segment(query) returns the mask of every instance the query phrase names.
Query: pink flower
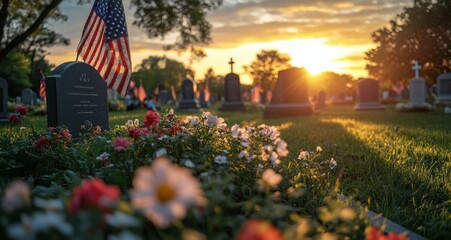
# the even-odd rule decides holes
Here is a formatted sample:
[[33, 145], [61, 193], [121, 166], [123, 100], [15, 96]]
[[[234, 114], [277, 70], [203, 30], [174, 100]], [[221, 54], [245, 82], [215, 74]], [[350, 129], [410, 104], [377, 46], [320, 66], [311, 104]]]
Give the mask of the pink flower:
[[28, 108], [26, 106], [18, 105], [16, 107], [16, 112], [17, 112], [22, 116], [23, 116], [27, 115], [28, 111]]
[[158, 112], [148, 111], [145, 115], [144, 121], [144, 125], [149, 128], [156, 126], [160, 121], [160, 114], [159, 116]]
[[2, 204], [3, 210], [7, 213], [12, 213], [13, 211], [22, 207], [25, 205], [29, 205], [30, 203], [30, 190], [28, 186], [24, 181], [20, 180], [17, 180], [13, 182], [5, 189], [3, 200], [2, 198]]
[[16, 115], [9, 115], [9, 122], [13, 124], [21, 124], [22, 122], [22, 118], [20, 116]]
[[126, 138], [120, 137], [116, 137], [118, 138], [115, 138], [112, 144], [112, 146], [116, 149], [114, 150], [120, 151], [124, 150], [130, 147], [130, 143]]
[[112, 204], [120, 199], [120, 191], [118, 187], [114, 185], [107, 185], [100, 179], [92, 179], [92, 180], [83, 181], [82, 185], [77, 187], [73, 189], [72, 194], [69, 205], [69, 212], [76, 213], [81, 210], [86, 210], [99, 208], [105, 213], [110, 211]]

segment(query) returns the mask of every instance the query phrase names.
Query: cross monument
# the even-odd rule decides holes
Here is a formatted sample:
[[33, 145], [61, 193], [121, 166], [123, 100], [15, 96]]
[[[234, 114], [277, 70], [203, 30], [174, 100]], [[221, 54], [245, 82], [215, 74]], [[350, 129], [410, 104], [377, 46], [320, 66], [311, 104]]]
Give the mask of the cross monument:
[[412, 70], [416, 71], [415, 72], [415, 78], [419, 78], [419, 70], [421, 69], [421, 65], [418, 64], [418, 61], [415, 61], [415, 63], [413, 67], [412, 66]]
[[229, 63], [231, 66], [231, 73], [233, 73], [233, 65], [235, 62], [234, 63], [233, 58], [230, 58], [230, 62]]

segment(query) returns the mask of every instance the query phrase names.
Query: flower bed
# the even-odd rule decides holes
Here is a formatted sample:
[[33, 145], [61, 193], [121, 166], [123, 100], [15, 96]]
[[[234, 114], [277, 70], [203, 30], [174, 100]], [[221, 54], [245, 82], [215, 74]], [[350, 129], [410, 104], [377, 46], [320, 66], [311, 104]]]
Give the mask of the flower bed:
[[276, 127], [263, 125], [255, 126], [227, 126], [223, 119], [206, 112], [199, 116], [190, 116], [180, 119], [172, 110], [162, 116], [154, 112], [147, 112], [142, 125], [136, 120], [130, 120], [124, 125], [102, 133], [99, 128], [84, 129], [78, 141], [74, 142], [68, 130], [63, 128], [52, 128], [44, 132], [28, 129], [12, 128], [2, 134], [0, 161], [3, 185], [0, 232], [2, 238], [21, 239], [292, 239], [316, 238], [333, 239], [405, 239], [395, 234], [385, 235], [375, 228], [369, 226], [366, 207], [337, 199], [338, 191], [334, 169], [337, 163], [334, 159], [322, 159], [321, 154], [322, 150], [319, 146], [313, 151], [301, 151], [297, 159], [289, 159], [288, 147]]

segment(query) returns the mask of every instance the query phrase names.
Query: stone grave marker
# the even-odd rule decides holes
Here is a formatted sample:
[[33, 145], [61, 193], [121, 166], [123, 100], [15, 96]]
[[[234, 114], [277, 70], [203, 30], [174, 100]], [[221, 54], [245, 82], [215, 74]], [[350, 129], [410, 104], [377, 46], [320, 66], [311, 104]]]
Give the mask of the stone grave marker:
[[317, 98], [317, 102], [316, 107], [317, 109], [321, 109], [325, 108], [326, 104], [326, 93], [324, 91], [320, 91], [318, 94]]
[[164, 89], [160, 91], [158, 97], [158, 101], [163, 104], [167, 104], [171, 99], [171, 95], [168, 90], [164, 90]]
[[80, 131], [84, 128], [89, 131], [93, 127], [100, 126], [102, 130], [108, 129], [107, 85], [98, 72], [91, 66], [82, 62], [68, 62], [59, 66], [46, 78], [47, 108], [47, 113], [48, 127], [67, 126], [74, 138], [78, 138]]
[[25, 105], [33, 105], [36, 103], [34, 102], [33, 101], [33, 91], [31, 89], [27, 88], [25, 89], [23, 89], [21, 95], [21, 103]]
[[231, 65], [231, 73], [227, 74], [224, 80], [224, 97], [223, 106], [219, 109], [225, 111], [245, 110], [244, 104], [242, 100], [241, 87], [240, 79], [239, 75], [233, 73], [233, 64], [235, 63], [231, 57], [229, 64]]
[[356, 105], [354, 106], [354, 110], [385, 110], [386, 106], [382, 105], [379, 101], [379, 83], [375, 80], [367, 78], [364, 78], [359, 81], [357, 85], [356, 98]]
[[199, 101], [200, 107], [205, 108], [207, 108], [209, 105], [209, 103], [206, 99], [206, 97], [205, 90], [201, 90], [203, 91], [200, 91], [199, 96]]
[[182, 93], [181, 99], [178, 104], [178, 110], [187, 111], [199, 111], [200, 107], [199, 106], [196, 102], [194, 98], [195, 97], [193, 85], [194, 85], [192, 80], [187, 78], [188, 79], [183, 80], [182, 85], [182, 89], [181, 93]]
[[447, 103], [451, 102], [451, 73], [445, 73], [440, 75], [439, 75], [437, 79], [437, 83], [436, 88], [437, 86], [436, 98], [438, 101]]
[[266, 108], [264, 112], [264, 118], [289, 117], [305, 115], [311, 114], [313, 112], [311, 103], [309, 102], [308, 93], [307, 77], [308, 75], [305, 69], [301, 68], [290, 68], [290, 69], [279, 71], [278, 78], [270, 104]]
[[409, 91], [410, 89], [409, 102], [410, 104], [412, 109], [427, 109], [428, 104], [424, 101], [427, 97], [427, 89], [426, 80], [419, 75], [419, 71], [421, 67], [416, 60], [416, 62], [412, 68], [415, 72], [415, 78], [411, 79], [409, 82]]
[[7, 100], [8, 102], [8, 83], [5, 79], [1, 78], [0, 79], [0, 124], [7, 123], [9, 122], [8, 113]]

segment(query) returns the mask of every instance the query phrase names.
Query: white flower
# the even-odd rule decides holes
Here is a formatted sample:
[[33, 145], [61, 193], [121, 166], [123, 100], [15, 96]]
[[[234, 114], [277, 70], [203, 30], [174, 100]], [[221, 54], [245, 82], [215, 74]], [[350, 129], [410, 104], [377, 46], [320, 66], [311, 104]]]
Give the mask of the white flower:
[[238, 124], [234, 124], [231, 129], [231, 134], [233, 138], [238, 138], [240, 134], [239, 124], [238, 126]]
[[127, 120], [126, 124], [125, 125], [130, 128], [134, 127], [134, 123], [133, 120], [129, 120], [131, 119]]
[[308, 158], [309, 156], [309, 152], [307, 151], [301, 151], [298, 157], [299, 160], [304, 160]]
[[319, 146], [317, 146], [316, 149], [317, 152], [321, 152], [322, 150], [323, 149]]
[[208, 118], [208, 116], [213, 115], [209, 112], [204, 112], [201, 114], [202, 118]]
[[198, 117], [196, 116], [187, 116], [185, 119], [185, 123], [189, 124], [190, 126], [194, 126], [198, 124], [199, 122], [200, 124], [200, 121]]
[[24, 205], [29, 205], [30, 201], [30, 190], [28, 186], [24, 181], [20, 180], [17, 180], [13, 182], [5, 189], [5, 192], [2, 201], [2, 206], [4, 211], [8, 213], [10, 213], [17, 209], [22, 207]]
[[123, 231], [117, 235], [109, 235], [107, 239], [110, 240], [141, 240], [141, 237], [130, 232], [131, 231], [125, 230], [127, 231]]
[[23, 131], [27, 129], [27, 127], [20, 127], [20, 130]]
[[61, 233], [67, 236], [71, 235], [73, 232], [73, 227], [69, 223], [65, 222], [62, 214], [51, 212], [35, 212], [31, 217], [26, 215], [21, 215], [21, 223], [19, 223], [8, 226], [7, 232], [10, 237], [14, 239], [34, 239], [36, 233], [43, 232], [43, 233], [47, 232], [52, 229], [55, 229]]
[[263, 169], [265, 167], [261, 164], [259, 164], [257, 165], [259, 169]]
[[209, 114], [208, 116], [207, 114], [206, 120], [205, 118], [204, 124], [209, 127], [214, 127], [218, 125], [222, 125], [220, 124], [224, 123], [224, 119], [222, 118], [220, 118], [211, 114]]
[[242, 147], [246, 147], [249, 146], [249, 142], [247, 141], [241, 141], [240, 144]]
[[195, 166], [193, 162], [190, 160], [186, 160], [184, 163], [185, 166], [191, 168], [193, 168]]
[[276, 146], [276, 150], [279, 156], [284, 157], [286, 157], [289, 153], [288, 149], [287, 151], [287, 146], [288, 146], [286, 142], [282, 140], [278, 141], [278, 142]]
[[337, 163], [332, 157], [329, 163], [329, 165], [330, 169], [334, 169], [337, 165]]
[[128, 214], [118, 211], [117, 211], [112, 214], [110, 214], [106, 215], [105, 219], [106, 223], [110, 225], [111, 226], [120, 228], [121, 227], [132, 227], [137, 226], [139, 225], [139, 221], [134, 217]]
[[63, 210], [64, 206], [63, 201], [60, 199], [48, 199], [48, 200], [36, 197], [37, 198], [34, 198], [34, 205], [40, 208], [45, 209], [49, 211], [59, 211]]
[[139, 127], [139, 119], [135, 119], [133, 123], [134, 123], [134, 127]]
[[249, 159], [249, 153], [245, 150], [244, 150], [240, 152], [238, 156], [239, 160], [240, 159], [244, 158]]
[[104, 160], [108, 160], [110, 155], [109, 153], [105, 152], [101, 153], [98, 157], [97, 155], [96, 160], [100, 161]]
[[186, 208], [190, 205], [205, 205], [205, 200], [203, 192], [197, 179], [192, 176], [190, 170], [171, 163], [166, 157], [156, 158], [151, 167], [140, 167], [135, 172], [135, 176], [133, 180], [133, 189], [131, 193], [131, 202], [134, 207], [144, 212], [147, 218], [151, 220], [156, 226], [165, 228], [169, 226], [171, 222], [185, 217], [187, 211]]
[[219, 155], [214, 158], [214, 162], [218, 164], [224, 164], [228, 162], [227, 157], [222, 155]]
[[174, 110], [171, 108], [168, 113], [170, 115], [174, 115]]
[[263, 172], [261, 182], [261, 184], [266, 185], [272, 188], [277, 186], [280, 182], [282, 180], [282, 176], [281, 174], [277, 174], [273, 169], [267, 169]]
[[155, 157], [160, 157], [166, 155], [167, 155], [167, 150], [164, 148], [160, 148], [162, 149], [157, 150], [155, 154], [157, 156]]

